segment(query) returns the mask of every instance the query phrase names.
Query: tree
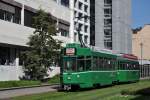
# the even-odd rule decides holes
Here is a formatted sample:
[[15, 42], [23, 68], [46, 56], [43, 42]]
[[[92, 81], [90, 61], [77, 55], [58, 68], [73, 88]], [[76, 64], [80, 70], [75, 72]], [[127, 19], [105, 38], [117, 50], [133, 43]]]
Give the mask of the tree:
[[133, 34], [135, 34], [141, 30], [142, 28], [143, 27], [138, 27], [134, 29], [132, 29]]
[[56, 30], [56, 26], [54, 20], [53, 20], [51, 15], [47, 13], [42, 10], [39, 10], [34, 18], [33, 26], [35, 29], [34, 33], [29, 38], [29, 42], [26, 44], [28, 44], [30, 49], [24, 52], [23, 54], [24, 66], [23, 64], [24, 68], [25, 75], [29, 76], [31, 80], [40, 80], [47, 76], [47, 70], [50, 65], [58, 59], [59, 51], [61, 47], [61, 43], [60, 41], [53, 38], [54, 35], [55, 37], [57, 32]]

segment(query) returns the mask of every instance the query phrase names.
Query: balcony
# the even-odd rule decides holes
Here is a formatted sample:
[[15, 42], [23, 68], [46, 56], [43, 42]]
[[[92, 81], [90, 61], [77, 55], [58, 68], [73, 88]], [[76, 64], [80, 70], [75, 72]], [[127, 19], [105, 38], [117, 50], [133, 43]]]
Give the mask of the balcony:
[[0, 43], [9, 44], [23, 46], [27, 46], [26, 44], [28, 41], [28, 37], [33, 33], [34, 29], [29, 27], [24, 26], [22, 25], [9, 22], [2, 20], [0, 20], [1, 25], [0, 30]]

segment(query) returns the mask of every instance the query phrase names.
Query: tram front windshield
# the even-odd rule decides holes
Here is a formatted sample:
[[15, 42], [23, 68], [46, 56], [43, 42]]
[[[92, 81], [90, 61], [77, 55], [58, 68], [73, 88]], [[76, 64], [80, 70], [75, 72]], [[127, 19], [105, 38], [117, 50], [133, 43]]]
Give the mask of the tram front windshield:
[[76, 57], [64, 57], [63, 64], [64, 68], [64, 72], [72, 72], [76, 71]]

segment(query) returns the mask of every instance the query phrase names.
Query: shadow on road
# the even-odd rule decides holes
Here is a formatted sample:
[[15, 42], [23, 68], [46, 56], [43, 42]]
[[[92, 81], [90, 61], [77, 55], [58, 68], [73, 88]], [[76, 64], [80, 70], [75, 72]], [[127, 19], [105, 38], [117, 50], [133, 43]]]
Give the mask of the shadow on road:
[[136, 91], [134, 95], [137, 95], [137, 97], [133, 99], [130, 100], [150, 100], [150, 88], [144, 88], [146, 89], [142, 89], [138, 91]]

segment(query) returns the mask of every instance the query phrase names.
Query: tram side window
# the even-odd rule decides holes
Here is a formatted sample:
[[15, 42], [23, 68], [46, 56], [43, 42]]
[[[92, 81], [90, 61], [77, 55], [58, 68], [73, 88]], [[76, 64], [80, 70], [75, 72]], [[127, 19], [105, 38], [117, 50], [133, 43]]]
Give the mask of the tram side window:
[[86, 69], [87, 71], [91, 70], [91, 57], [89, 56], [87, 57], [86, 58]]
[[125, 66], [126, 68], [125, 63], [120, 62], [120, 70], [125, 70], [126, 69]]
[[135, 64], [134, 63], [130, 63], [131, 68], [129, 69], [131, 70], [135, 70]]
[[136, 64], [137, 63], [133, 63], [133, 69], [136, 70], [137, 69]]
[[108, 61], [105, 57], [103, 62], [104, 64], [103, 69], [106, 70], [108, 70]]
[[103, 58], [103, 67], [102, 65], [104, 71], [106, 68], [106, 60], [107, 59]]
[[98, 60], [100, 61], [98, 61], [99, 63], [99, 69], [102, 70], [103, 70], [103, 58], [100, 57]]
[[140, 70], [140, 66], [139, 63], [136, 63], [135, 66], [136, 66], [136, 70]]
[[77, 60], [73, 59], [68, 60], [68, 59], [64, 61], [64, 70], [67, 71], [76, 71], [76, 61]]
[[139, 70], [139, 64], [137, 63], [133, 63], [133, 69], [135, 70]]
[[132, 70], [132, 64], [130, 63], [125, 63], [126, 67], [125, 66], [125, 70]]
[[131, 68], [130, 64], [126, 63], [125, 64], [125, 70], [130, 70], [130, 66]]
[[118, 63], [118, 70], [122, 69], [121, 68], [121, 65], [119, 61], [118, 61], [117, 65]]
[[111, 69], [111, 63], [110, 59], [107, 59], [107, 66], [106, 64], [107, 70], [109, 70]]
[[113, 64], [115, 64], [115, 60], [114, 59], [110, 59], [111, 70], [114, 70], [115, 69], [115, 65]]
[[135, 68], [134, 69], [134, 64], [132, 63], [128, 64], [130, 65], [130, 69], [128, 70], [134, 70]]
[[92, 70], [97, 70], [97, 66], [98, 68], [97, 63], [97, 57], [93, 57], [93, 66]]
[[77, 68], [78, 66], [78, 71], [84, 71], [85, 69], [85, 60], [83, 55], [82, 57], [78, 57], [77, 60], [77, 66], [78, 64]]
[[96, 60], [96, 69], [99, 70], [99, 57], [97, 57]]
[[116, 67], [116, 59], [112, 59], [112, 65], [114, 71]]

